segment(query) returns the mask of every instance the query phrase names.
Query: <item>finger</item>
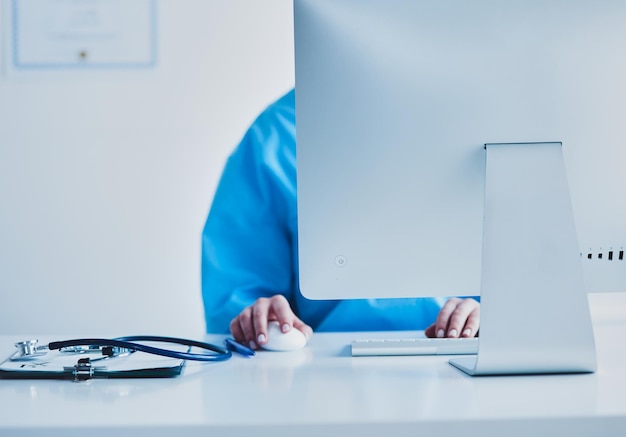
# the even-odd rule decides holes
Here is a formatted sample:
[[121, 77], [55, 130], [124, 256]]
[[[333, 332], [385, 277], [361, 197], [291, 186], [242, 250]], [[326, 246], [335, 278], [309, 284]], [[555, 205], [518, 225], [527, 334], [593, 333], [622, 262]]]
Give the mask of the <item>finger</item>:
[[444, 305], [440, 311], [437, 317], [435, 324], [435, 337], [440, 338], [445, 337], [449, 329], [448, 329], [450, 318], [457, 306], [461, 300], [457, 298], [450, 298]]
[[245, 337], [239, 323], [239, 318], [238, 316], [234, 318], [233, 318], [231, 322], [230, 323], [230, 331], [232, 336], [236, 341], [241, 343], [245, 343]]
[[253, 331], [251, 335], [253, 340], [259, 346], [266, 344], [268, 336], [267, 330], [268, 316], [270, 309], [271, 300], [267, 298], [260, 298], [252, 305], [252, 329]]
[[480, 303], [477, 308], [472, 311], [468, 317], [462, 332], [462, 337], [473, 337], [477, 335], [479, 330], [480, 310]]
[[478, 304], [474, 299], [464, 299], [457, 304], [449, 319], [448, 330], [446, 334], [447, 337], [454, 338], [460, 337], [466, 330], [466, 323], [471, 313], [477, 308]]
[[307, 340], [307, 341], [312, 337], [313, 333], [313, 331], [311, 327], [298, 318], [294, 316], [293, 327], [295, 328], [302, 332], [305, 336]]
[[436, 324], [434, 323], [428, 327], [424, 330], [426, 337], [432, 338], [436, 337]]
[[243, 338], [242, 339], [243, 344], [249, 345], [251, 349], [256, 349], [257, 347], [252, 319], [253, 319], [253, 308], [256, 303], [251, 306], [244, 308], [237, 318], [239, 322], [240, 329], [242, 333]]
[[270, 300], [269, 316], [267, 320], [274, 320], [278, 322], [282, 332], [287, 332], [292, 329], [296, 317], [287, 300], [283, 295], [275, 295]]

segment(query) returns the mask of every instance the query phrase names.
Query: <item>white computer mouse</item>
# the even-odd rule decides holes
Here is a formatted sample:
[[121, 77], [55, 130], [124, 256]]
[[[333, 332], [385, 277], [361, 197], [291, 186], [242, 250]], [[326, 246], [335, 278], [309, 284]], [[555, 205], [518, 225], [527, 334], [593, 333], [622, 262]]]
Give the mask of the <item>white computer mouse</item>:
[[282, 332], [279, 325], [279, 322], [275, 321], [268, 322], [268, 332], [267, 343], [261, 346], [262, 349], [270, 351], [292, 351], [300, 349], [304, 347], [307, 341], [306, 337], [301, 331], [296, 328], [292, 328], [289, 332]]

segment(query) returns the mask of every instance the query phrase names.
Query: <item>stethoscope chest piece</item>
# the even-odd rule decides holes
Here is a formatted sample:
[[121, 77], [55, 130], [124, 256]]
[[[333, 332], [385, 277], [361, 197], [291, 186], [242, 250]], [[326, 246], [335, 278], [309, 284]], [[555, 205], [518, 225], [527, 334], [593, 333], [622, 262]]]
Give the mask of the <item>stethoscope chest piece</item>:
[[31, 340], [21, 341], [14, 344], [17, 349], [14, 354], [10, 359], [14, 361], [22, 360], [26, 360], [37, 357], [45, 355], [46, 351], [38, 347], [39, 340]]

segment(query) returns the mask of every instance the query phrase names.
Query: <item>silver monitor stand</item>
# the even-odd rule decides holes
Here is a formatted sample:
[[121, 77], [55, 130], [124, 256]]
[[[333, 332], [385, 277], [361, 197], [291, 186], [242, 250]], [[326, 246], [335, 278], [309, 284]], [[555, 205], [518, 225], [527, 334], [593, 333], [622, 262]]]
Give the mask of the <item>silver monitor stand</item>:
[[450, 364], [471, 375], [562, 373], [594, 372], [596, 368], [595, 344], [584, 282], [572, 209], [560, 143], [520, 143], [516, 144], [486, 144], [486, 166], [481, 293], [481, 324], [478, 356], [450, 359]]

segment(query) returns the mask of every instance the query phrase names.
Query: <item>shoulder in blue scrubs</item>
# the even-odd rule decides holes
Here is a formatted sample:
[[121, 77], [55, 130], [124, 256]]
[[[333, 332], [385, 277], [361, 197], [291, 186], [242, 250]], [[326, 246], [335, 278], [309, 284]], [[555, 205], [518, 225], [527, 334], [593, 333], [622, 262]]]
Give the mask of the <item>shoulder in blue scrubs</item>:
[[227, 161], [202, 234], [202, 289], [207, 333], [228, 333], [230, 321], [258, 298], [281, 294], [286, 297], [297, 316], [316, 331], [332, 331], [421, 330], [434, 322], [443, 302], [441, 299], [392, 299], [337, 301], [310, 301], [300, 294], [298, 283], [296, 185], [295, 105], [293, 89], [267, 108], [254, 122]]

